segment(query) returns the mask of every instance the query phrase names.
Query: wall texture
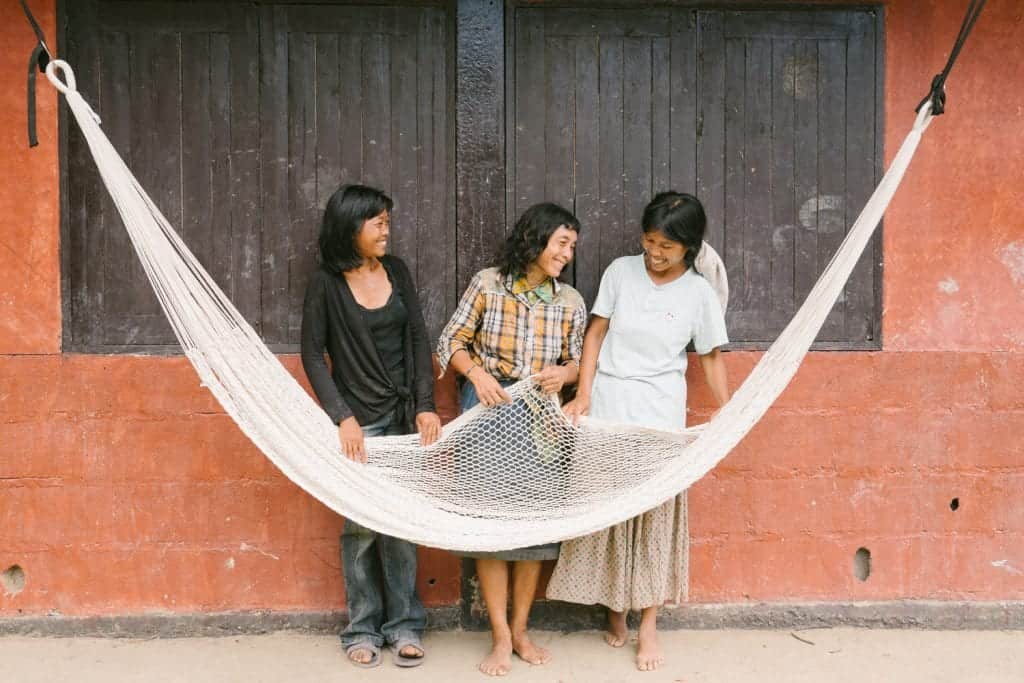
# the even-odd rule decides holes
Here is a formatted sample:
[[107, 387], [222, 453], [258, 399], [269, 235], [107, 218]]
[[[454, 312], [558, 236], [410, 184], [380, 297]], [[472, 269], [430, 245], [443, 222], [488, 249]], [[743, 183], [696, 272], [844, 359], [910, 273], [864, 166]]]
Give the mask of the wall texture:
[[[950, 111], [933, 124], [885, 222], [883, 348], [879, 353], [813, 353], [777, 405], [736, 451], [691, 491], [692, 601], [700, 603], [892, 600], [909, 598], [980, 601], [1024, 600], [1024, 369], [1024, 109], [1006, 90], [1006, 84], [1024, 82], [1024, 6], [997, 0], [987, 8], [949, 83]], [[337, 539], [342, 521], [280, 475], [225, 417], [182, 358], [61, 354], [57, 100], [48, 85], [39, 86], [40, 147], [30, 151], [25, 144], [24, 63], [33, 39], [16, 2], [0, 4], [0, 98], [0, 469], [0, 572], [17, 564], [0, 588], [0, 618], [24, 615], [95, 615], [240, 611], [253, 609], [327, 611], [343, 606]], [[960, 3], [895, 0], [886, 4], [886, 158], [891, 158], [913, 118], [913, 108], [942, 62], [962, 17]], [[422, 596], [432, 606], [454, 605], [460, 598], [460, 560], [444, 552], [424, 549], [420, 577]], [[729, 353], [730, 376], [737, 384], [757, 360], [757, 353]], [[54, 0], [31, 1], [49, 37], [55, 34]], [[865, 582], [854, 577], [854, 554], [860, 547], [871, 551], [871, 574]], [[708, 395], [694, 375], [693, 419], [707, 412]], [[452, 385], [440, 388], [451, 413]], [[301, 376], [296, 358], [285, 358], [288, 367]]]

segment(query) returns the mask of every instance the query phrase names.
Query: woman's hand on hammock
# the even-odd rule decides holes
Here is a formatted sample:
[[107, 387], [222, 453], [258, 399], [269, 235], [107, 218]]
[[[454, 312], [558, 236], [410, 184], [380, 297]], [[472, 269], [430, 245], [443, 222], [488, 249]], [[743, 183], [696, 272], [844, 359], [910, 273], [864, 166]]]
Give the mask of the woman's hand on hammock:
[[367, 455], [365, 449], [364, 438], [362, 430], [355, 417], [350, 417], [339, 423], [339, 437], [343, 453], [348, 459], [365, 464], [367, 461]]
[[475, 371], [471, 371], [467, 376], [472, 383], [479, 399], [481, 403], [488, 407], [492, 407], [502, 403], [510, 403], [512, 400], [511, 396], [505, 391], [497, 380], [482, 368]]
[[416, 422], [417, 430], [420, 436], [420, 445], [426, 446], [436, 442], [440, 435], [441, 429], [441, 422], [439, 416], [434, 412], [421, 412], [416, 415]]
[[589, 414], [590, 408], [590, 399], [589, 395], [584, 395], [578, 394], [575, 398], [567, 403], [563, 407], [563, 412], [574, 426], [578, 426], [580, 418]]
[[544, 393], [556, 393], [560, 391], [566, 382], [569, 371], [565, 366], [553, 365], [545, 368], [539, 373], [533, 376], [534, 382]]

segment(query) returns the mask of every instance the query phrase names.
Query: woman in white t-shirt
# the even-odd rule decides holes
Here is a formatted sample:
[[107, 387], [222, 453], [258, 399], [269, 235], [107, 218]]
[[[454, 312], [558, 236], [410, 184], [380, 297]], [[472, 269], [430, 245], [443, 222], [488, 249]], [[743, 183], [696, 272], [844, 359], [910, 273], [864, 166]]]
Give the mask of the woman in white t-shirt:
[[[699, 201], [689, 194], [667, 192], [656, 195], [645, 209], [642, 220], [642, 255], [622, 257], [611, 263], [603, 275], [585, 338], [576, 398], [565, 406], [565, 413], [574, 421], [586, 414], [605, 420], [673, 431], [686, 427], [686, 387], [687, 345], [693, 343], [710, 389], [720, 407], [728, 400], [726, 368], [719, 348], [728, 342], [723, 314], [724, 298], [695, 267], [695, 262], [707, 262], [724, 291], [724, 270], [716, 254], [703, 241], [707, 217]], [[548, 598], [585, 604], [603, 604], [609, 608], [607, 642], [618, 648], [627, 641], [626, 613], [631, 609], [642, 610], [636, 663], [640, 670], [655, 670], [663, 661], [658, 645], [656, 627], [657, 607], [665, 602], [685, 599], [687, 587], [688, 537], [685, 492], [662, 505], [628, 521], [592, 535], [564, 542], [547, 593]]]

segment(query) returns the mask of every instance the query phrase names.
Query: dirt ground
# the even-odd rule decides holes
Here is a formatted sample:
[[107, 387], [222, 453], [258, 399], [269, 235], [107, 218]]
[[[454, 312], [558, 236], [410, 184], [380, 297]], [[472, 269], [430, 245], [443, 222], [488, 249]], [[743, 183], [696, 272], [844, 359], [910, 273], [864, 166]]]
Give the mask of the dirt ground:
[[[643, 681], [653, 683], [772, 683], [953, 682], [957, 683], [1024, 682], [1024, 632], [815, 629], [798, 631], [707, 630], [662, 632], [666, 663], [658, 672], [639, 673], [633, 665], [634, 643], [617, 650], [604, 645], [598, 633], [537, 633], [536, 640], [552, 651], [553, 662], [538, 668], [517, 660], [505, 681], [550, 683]], [[429, 633], [427, 661], [418, 669], [402, 670], [394, 666], [387, 651], [379, 668], [362, 671], [345, 662], [337, 637], [286, 632], [259, 636], [138, 640], [123, 639], [0, 637], [0, 680], [14, 683], [73, 681], [82, 683], [199, 681], [365, 681], [374, 683], [422, 681], [486, 681], [474, 668], [489, 642], [487, 633], [455, 632]]]

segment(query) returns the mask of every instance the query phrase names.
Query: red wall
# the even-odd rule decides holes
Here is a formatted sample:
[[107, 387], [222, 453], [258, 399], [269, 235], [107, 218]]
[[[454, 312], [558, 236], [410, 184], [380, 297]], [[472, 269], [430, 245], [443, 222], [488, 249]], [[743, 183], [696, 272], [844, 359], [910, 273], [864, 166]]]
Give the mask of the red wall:
[[[903, 598], [994, 600], [1024, 599], [1024, 417], [1024, 178], [1024, 110], [1011, 85], [1024, 82], [1024, 7], [1008, 0], [990, 2], [949, 83], [950, 112], [931, 127], [885, 223], [884, 350], [879, 353], [813, 353], [776, 406], [735, 452], [691, 490], [692, 599], [701, 602], [898, 599]], [[56, 99], [47, 85], [39, 88], [40, 147], [29, 151], [25, 144], [24, 70], [33, 39], [14, 1], [0, 6], [0, 97], [0, 360], [0, 571], [17, 563], [25, 572], [25, 589], [13, 596], [0, 591], [0, 617], [24, 614], [121, 614], [160, 611], [217, 611], [261, 608], [323, 610], [343, 605], [338, 555], [339, 518], [284, 479], [226, 418], [183, 359], [61, 354]], [[961, 3], [902, 0], [886, 4], [886, 156], [891, 158], [912, 120], [912, 108], [943, 61], [961, 18]], [[431, 606], [459, 600], [459, 562], [443, 551], [423, 550], [420, 588]], [[853, 578], [853, 555], [860, 546], [872, 551], [872, 576], [864, 583]], [[732, 352], [728, 358], [734, 384], [744, 377], [758, 355]], [[31, 1], [49, 36], [55, 35], [53, 0]], [[699, 377], [694, 377], [693, 406], [698, 414], [709, 404]]]

